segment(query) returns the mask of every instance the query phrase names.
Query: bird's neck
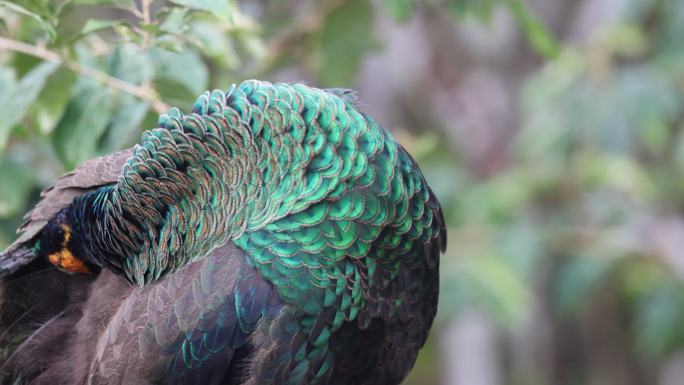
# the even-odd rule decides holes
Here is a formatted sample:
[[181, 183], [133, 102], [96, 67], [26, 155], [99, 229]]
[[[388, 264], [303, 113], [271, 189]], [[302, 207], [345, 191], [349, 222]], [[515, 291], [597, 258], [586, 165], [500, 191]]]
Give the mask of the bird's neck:
[[[141, 232], [129, 228], [125, 235], [118, 226], [111, 211], [117, 209], [111, 203], [118, 201], [112, 196], [115, 192], [114, 185], [109, 185], [87, 193], [75, 199], [69, 212], [68, 220], [72, 225], [73, 229], [74, 245], [79, 256], [90, 264], [100, 267], [107, 267], [116, 272], [126, 276], [125, 256], [134, 254], [142, 245], [142, 239]], [[122, 239], [128, 241], [122, 243]]]

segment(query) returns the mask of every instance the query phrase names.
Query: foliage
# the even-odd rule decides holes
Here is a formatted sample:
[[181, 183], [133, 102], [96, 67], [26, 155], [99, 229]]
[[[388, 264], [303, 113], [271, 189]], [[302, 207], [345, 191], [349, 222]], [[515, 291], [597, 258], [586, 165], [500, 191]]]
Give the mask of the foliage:
[[559, 48], [555, 40], [544, 25], [524, 4], [521, 0], [384, 0], [384, 5], [397, 20], [404, 21], [408, 20], [416, 9], [421, 7], [436, 6], [448, 9], [457, 17], [463, 17], [474, 15], [486, 21], [494, 8], [499, 5], [505, 5], [519, 23], [531, 45], [542, 55], [548, 58], [553, 58], [557, 55]]
[[536, 291], [547, 293], [554, 314], [566, 320], [580, 320], [597, 299], [614, 294], [622, 301], [631, 338], [629, 342], [639, 357], [649, 360], [664, 360], [684, 346], [684, 334], [678, 326], [684, 318], [684, 277], [680, 269], [681, 249], [669, 249], [666, 243], [684, 237], [681, 213], [684, 208], [682, 113], [684, 92], [679, 81], [684, 63], [684, 46], [674, 36], [684, 28], [684, 12], [672, 2], [650, 2], [650, 6], [625, 2], [621, 16], [610, 26], [604, 26], [587, 46], [564, 45], [555, 60], [548, 63], [526, 81], [521, 94], [521, 126], [506, 150], [510, 160], [505, 167], [483, 180], [477, 175], [451, 170], [449, 178], [458, 182], [456, 191], [438, 191], [446, 197], [450, 223], [457, 228], [449, 234], [453, 256], [461, 260], [445, 259], [445, 286], [458, 295], [455, 303], [443, 304], [443, 321], [466, 308], [479, 307], [510, 330], [521, 324], [540, 303]]

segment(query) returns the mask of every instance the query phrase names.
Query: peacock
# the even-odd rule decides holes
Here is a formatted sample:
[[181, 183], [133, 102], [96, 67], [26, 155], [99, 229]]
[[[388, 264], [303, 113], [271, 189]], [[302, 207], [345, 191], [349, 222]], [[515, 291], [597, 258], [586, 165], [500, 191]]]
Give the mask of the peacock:
[[223, 90], [208, 91], [199, 96], [188, 115], [175, 108], [160, 116], [156, 128], [144, 132], [136, 147], [87, 161], [46, 189], [19, 229], [20, 237], [0, 255], [0, 384], [369, 384], [399, 384], [407, 376], [424, 344], [438, 307], [439, 259], [446, 246], [445, 222], [440, 205], [413, 158], [390, 134], [361, 109], [355, 92], [344, 89], [320, 89], [297, 83], [278, 83], [250, 80]]

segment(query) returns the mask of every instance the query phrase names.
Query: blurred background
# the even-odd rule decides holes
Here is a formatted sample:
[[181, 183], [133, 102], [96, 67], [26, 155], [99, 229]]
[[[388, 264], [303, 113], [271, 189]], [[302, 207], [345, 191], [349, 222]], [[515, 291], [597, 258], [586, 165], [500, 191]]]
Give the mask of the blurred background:
[[197, 95], [208, 88], [224, 88], [250, 77], [274, 81], [304, 81], [313, 86], [349, 87], [358, 90], [366, 110], [414, 154], [445, 209], [449, 231], [449, 247], [442, 259], [440, 309], [431, 336], [406, 384], [481, 385], [684, 384], [684, 6], [678, 0], [285, 0], [281, 1], [189, 0], [0, 0], [0, 249], [12, 241], [21, 216], [55, 178], [89, 158], [135, 144], [142, 130], [154, 127], [158, 114], [175, 105], [187, 111]]

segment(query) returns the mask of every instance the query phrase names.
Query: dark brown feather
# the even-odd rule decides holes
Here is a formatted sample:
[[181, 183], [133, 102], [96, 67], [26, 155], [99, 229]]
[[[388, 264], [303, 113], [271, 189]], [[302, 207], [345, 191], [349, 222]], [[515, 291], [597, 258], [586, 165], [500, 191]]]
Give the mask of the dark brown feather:
[[90, 160], [84, 163], [76, 169], [66, 174], [57, 180], [56, 184], [44, 190], [41, 194], [42, 198], [35, 207], [25, 215], [24, 222], [19, 228], [17, 232], [21, 234], [14, 244], [25, 243], [37, 235], [50, 218], [72, 202], [74, 198], [89, 190], [108, 184], [116, 182], [126, 161], [132, 156], [133, 150], [127, 149]]

